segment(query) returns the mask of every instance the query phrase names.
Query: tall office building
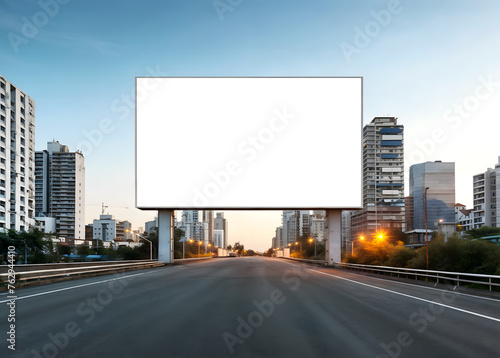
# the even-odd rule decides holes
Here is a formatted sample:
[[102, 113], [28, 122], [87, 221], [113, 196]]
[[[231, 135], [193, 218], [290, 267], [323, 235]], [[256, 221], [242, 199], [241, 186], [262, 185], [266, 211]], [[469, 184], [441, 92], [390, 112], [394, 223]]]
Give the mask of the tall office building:
[[284, 246], [295, 243], [298, 237], [303, 236], [311, 236], [311, 215], [309, 210], [284, 210], [282, 214], [282, 224], [283, 232], [282, 230], [283, 244]]
[[486, 172], [473, 176], [473, 202], [474, 206], [473, 211], [473, 228], [478, 228], [482, 226], [496, 227], [500, 227], [500, 212], [496, 209], [500, 207], [500, 157], [498, 157], [498, 163], [496, 164], [494, 169], [488, 168]]
[[85, 240], [85, 173], [84, 158], [81, 152], [70, 152], [67, 146], [61, 145], [58, 141], [48, 142], [47, 150], [36, 151], [35, 166], [36, 177], [35, 212], [35, 217], [52, 217], [56, 219], [56, 234], [64, 238], [71, 243], [74, 239]]
[[397, 117], [376, 117], [363, 128], [363, 209], [354, 213], [351, 217], [351, 238], [354, 239], [361, 235], [365, 236], [373, 234], [378, 230], [404, 230], [405, 223], [404, 208], [404, 126], [397, 123]]
[[204, 210], [202, 216], [202, 220], [203, 222], [208, 224], [208, 242], [213, 244], [214, 240], [214, 220], [213, 211], [209, 210]]
[[214, 219], [214, 241], [215, 239], [214, 245], [215, 245], [219, 247], [225, 248], [229, 245], [228, 234], [228, 228], [227, 221], [224, 217], [224, 213], [216, 213], [216, 217]]
[[35, 184], [34, 180], [35, 162], [35, 102], [27, 95], [0, 75], [0, 230], [12, 229], [18, 231], [28, 231], [35, 223], [34, 217], [35, 201]]
[[447, 223], [455, 222], [455, 163], [451, 162], [446, 162], [437, 161], [416, 164], [411, 166], [409, 172], [410, 197], [412, 198], [413, 216], [413, 230], [425, 229], [425, 206], [424, 202], [425, 196], [425, 188], [428, 188], [427, 193], [427, 228], [433, 230], [438, 228], [439, 221]]

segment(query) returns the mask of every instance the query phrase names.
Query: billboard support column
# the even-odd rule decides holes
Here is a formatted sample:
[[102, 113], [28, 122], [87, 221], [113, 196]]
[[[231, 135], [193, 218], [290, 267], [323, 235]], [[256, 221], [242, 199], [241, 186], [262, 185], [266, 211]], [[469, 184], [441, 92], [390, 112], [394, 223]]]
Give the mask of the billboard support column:
[[174, 210], [159, 210], [158, 213], [158, 261], [162, 261], [166, 263], [173, 263], [174, 259], [173, 251], [174, 245]]
[[341, 262], [341, 222], [342, 224], [341, 210], [335, 209], [326, 210], [326, 235], [327, 239], [326, 244], [325, 260], [328, 265], [333, 265], [334, 262]]

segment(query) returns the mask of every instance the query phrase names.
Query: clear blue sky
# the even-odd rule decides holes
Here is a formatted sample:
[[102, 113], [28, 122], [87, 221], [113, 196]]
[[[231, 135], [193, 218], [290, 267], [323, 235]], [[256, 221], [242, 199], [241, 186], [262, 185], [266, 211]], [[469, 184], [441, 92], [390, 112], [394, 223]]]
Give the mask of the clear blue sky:
[[[456, 201], [472, 206], [472, 176], [494, 166], [500, 153], [497, 136], [500, 102], [500, 34], [498, 22], [500, 2], [493, 0], [352, 1], [310, 0], [219, 0], [217, 11], [212, 0], [121, 1], [41, 0], [45, 10], [36, 1], [3, 0], [0, 6], [0, 73], [36, 100], [36, 150], [44, 149], [48, 140], [56, 139], [74, 149], [83, 149], [86, 162], [86, 221], [91, 222], [100, 212], [100, 203], [105, 202], [116, 218], [131, 220], [135, 229], [155, 214], [134, 209], [134, 114], [133, 101], [135, 76], [364, 76], [364, 123], [379, 115], [394, 115], [405, 125], [405, 151], [408, 165], [428, 160], [456, 161]], [[238, 239], [249, 247], [261, 250], [268, 248], [276, 226], [280, 224], [279, 213], [253, 213], [249, 216], [228, 211], [231, 243]], [[94, 137], [95, 144], [84, 143], [105, 118], [111, 121], [112, 129], [101, 138]]]

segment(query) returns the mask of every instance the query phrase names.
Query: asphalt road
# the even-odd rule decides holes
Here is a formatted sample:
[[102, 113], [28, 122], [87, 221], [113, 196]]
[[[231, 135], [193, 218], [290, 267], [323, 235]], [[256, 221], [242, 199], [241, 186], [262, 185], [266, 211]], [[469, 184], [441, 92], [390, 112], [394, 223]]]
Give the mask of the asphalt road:
[[128, 272], [124, 274], [83, 279], [17, 290], [18, 299], [15, 308], [15, 351], [8, 349], [9, 311], [7, 295], [0, 295], [0, 324], [1, 332], [0, 357], [306, 357], [500, 357], [500, 300], [454, 293], [452, 286], [447, 290], [416, 286], [358, 275], [340, 270], [313, 267], [283, 260], [253, 257], [217, 259], [191, 264]]

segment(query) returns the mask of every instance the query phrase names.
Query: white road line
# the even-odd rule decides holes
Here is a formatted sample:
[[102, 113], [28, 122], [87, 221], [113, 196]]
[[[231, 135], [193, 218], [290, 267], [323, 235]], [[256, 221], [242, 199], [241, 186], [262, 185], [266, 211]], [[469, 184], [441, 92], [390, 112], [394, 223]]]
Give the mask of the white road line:
[[[140, 273], [132, 275], [124, 276], [105, 280], [101, 281], [84, 284], [68, 287], [50, 291], [43, 292], [35, 294], [24, 296], [18, 297], [14, 300], [18, 300], [39, 296], [54, 293], [72, 289], [103, 283], [112, 281], [117, 280], [119, 280], [145, 274], [145, 271], [144, 273]], [[2, 300], [4, 301], [0, 301], [0, 303], [3, 303], [11, 301], [9, 300]]]
[[[500, 302], [500, 299], [486, 297], [459, 292], [454, 291], [446, 290], [439, 288], [424, 286], [410, 283], [402, 282], [395, 280], [391, 280], [377, 277], [369, 276], [362, 275], [355, 272], [348, 271], [347, 273], [360, 277], [363, 277], [375, 280], [402, 285], [408, 286], [416, 288], [422, 288], [442, 292], [452, 292], [455, 294], [468, 297], [496, 302]], [[310, 269], [309, 267], [296, 265], [282, 260], [282, 262], [293, 266], [300, 267], [304, 269]], [[453, 286], [455, 290], [458, 286]]]
[[454, 310], [472, 315], [483, 318], [498, 322], [500, 322], [500, 318], [493, 317], [455, 307], [445, 304], [425, 299], [410, 295], [391, 290], [375, 286], [357, 281], [334, 275], [326, 273], [312, 269], [307, 269], [310, 271], [316, 272], [320, 274], [336, 278], [350, 282], [365, 286], [384, 291], [398, 295], [429, 303], [437, 305]]
[[[376, 280], [403, 285], [409, 286], [417, 288], [421, 288], [438, 291], [443, 292], [453, 292], [454, 294], [480, 299], [492, 301], [500, 303], [500, 299], [491, 298], [459, 292], [452, 291], [439, 288], [425, 286], [392, 280], [370, 276], [361, 275], [355, 272], [349, 272], [349, 273], [360, 277], [364, 277]], [[454, 285], [454, 289], [458, 288]], [[452, 279], [449, 280], [453, 281]]]

